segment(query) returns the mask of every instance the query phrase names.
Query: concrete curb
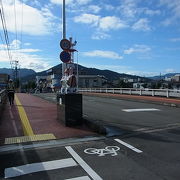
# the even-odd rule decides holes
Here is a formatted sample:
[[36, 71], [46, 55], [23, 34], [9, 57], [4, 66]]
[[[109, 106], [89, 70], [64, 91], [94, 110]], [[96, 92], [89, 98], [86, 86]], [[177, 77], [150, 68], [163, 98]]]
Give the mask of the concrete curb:
[[93, 131], [97, 133], [105, 136], [108, 137], [110, 137], [124, 135], [122, 136], [127, 135], [135, 133], [137, 134], [137, 132], [135, 132], [131, 129], [129, 129], [122, 127], [117, 127], [109, 123], [102, 121], [94, 120], [84, 119], [84, 122], [86, 126], [87, 126]]
[[91, 120], [83, 118], [84, 124], [88, 127], [93, 131], [99, 134], [106, 135], [107, 133], [106, 129], [104, 125], [104, 124], [99, 121], [95, 120]]

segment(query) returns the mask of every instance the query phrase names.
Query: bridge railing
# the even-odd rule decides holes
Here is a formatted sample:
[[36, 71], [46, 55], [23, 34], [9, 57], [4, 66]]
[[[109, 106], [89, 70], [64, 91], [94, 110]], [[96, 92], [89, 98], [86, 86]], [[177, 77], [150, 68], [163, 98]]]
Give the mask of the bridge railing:
[[6, 102], [7, 99], [6, 90], [0, 90], [0, 118], [2, 113], [2, 112], [4, 108], [4, 106]]
[[79, 92], [83, 92], [100, 93], [104, 93], [121, 94], [138, 95], [154, 96], [169, 97], [180, 98], [180, 90], [166, 89], [144, 89], [128, 88], [79, 88], [78, 90]]

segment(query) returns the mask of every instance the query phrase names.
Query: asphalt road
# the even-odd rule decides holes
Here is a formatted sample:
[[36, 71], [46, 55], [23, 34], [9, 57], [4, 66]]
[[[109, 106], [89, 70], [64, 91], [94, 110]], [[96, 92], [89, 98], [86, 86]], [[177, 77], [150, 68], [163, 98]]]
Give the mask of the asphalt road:
[[112, 125], [118, 127], [122, 129], [136, 131], [140, 132], [156, 130], [169, 129], [176, 127], [180, 127], [180, 108], [154, 104], [150, 103], [129, 101], [111, 98], [83, 96], [83, 113], [85, 117], [90, 120], [97, 121], [105, 124]]
[[115, 126], [119, 131], [128, 132], [115, 136], [111, 137], [89, 138], [69, 140], [61, 140], [30, 144], [6, 146], [0, 148], [0, 179], [5, 179], [48, 180], [95, 180], [153, 180], [179, 180], [180, 178], [180, 127], [180, 109], [178, 108], [152, 104], [128, 101], [115, 99], [83, 96], [83, 112], [85, 117], [93, 120], [97, 120], [106, 124]]
[[85, 140], [82, 142], [71, 142], [63, 144], [57, 142], [53, 147], [49, 141], [49, 146], [41, 143], [41, 147], [34, 145], [17, 146], [17, 150], [13, 149], [14, 150], [6, 149], [0, 150], [0, 178], [3, 179], [39, 180], [88, 180], [135, 180], [179, 180], [180, 174], [179, 168], [180, 166], [180, 156], [179, 152], [180, 146], [179, 135], [173, 140], [169, 140], [165, 138], [164, 134], [158, 134], [150, 133], [152, 134], [147, 134], [122, 138], [120, 135], [112, 138], [104, 138], [97, 140]]

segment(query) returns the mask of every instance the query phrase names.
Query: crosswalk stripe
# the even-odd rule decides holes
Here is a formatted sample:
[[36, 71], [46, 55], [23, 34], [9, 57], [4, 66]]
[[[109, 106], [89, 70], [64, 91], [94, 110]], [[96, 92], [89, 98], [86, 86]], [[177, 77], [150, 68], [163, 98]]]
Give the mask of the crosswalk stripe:
[[78, 164], [71, 158], [66, 158], [68, 159], [64, 159], [51, 161], [36, 163], [28, 164], [20, 166], [8, 168], [5, 169], [5, 178], [8, 178], [20, 176], [28, 174], [37, 172], [50, 170], [64, 168], [68, 167], [77, 166]]
[[69, 179], [64, 179], [67, 180], [92, 180], [87, 176], [82, 176], [80, 177], [73, 178]]

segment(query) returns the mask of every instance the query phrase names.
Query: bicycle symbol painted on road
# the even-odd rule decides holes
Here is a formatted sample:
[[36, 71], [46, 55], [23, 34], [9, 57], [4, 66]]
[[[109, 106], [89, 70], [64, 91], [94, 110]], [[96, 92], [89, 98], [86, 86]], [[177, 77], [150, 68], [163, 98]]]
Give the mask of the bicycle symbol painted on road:
[[85, 149], [84, 152], [88, 154], [92, 154], [91, 155], [95, 154], [99, 156], [104, 156], [108, 154], [111, 154], [111, 156], [116, 156], [117, 155], [117, 151], [118, 151], [121, 149], [117, 146], [108, 146], [103, 149], [89, 148]]

